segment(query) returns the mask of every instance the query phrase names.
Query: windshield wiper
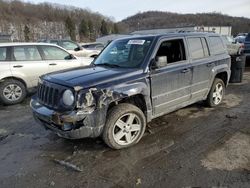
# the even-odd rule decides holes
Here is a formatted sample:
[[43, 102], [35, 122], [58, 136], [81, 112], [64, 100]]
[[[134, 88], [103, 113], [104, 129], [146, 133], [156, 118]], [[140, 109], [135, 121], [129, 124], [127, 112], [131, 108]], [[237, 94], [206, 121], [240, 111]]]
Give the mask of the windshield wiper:
[[102, 66], [115, 67], [122, 67], [120, 65], [114, 64], [104, 63], [100, 63], [102, 64], [94, 64], [97, 66], [101, 66], [104, 65]]

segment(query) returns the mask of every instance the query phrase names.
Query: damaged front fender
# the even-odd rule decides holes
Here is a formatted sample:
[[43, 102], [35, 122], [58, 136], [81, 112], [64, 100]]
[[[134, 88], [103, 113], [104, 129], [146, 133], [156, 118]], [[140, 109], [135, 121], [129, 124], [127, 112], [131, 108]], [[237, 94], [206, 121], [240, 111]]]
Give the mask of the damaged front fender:
[[[145, 98], [147, 102], [146, 101], [147, 104], [150, 100], [150, 92], [148, 88], [146, 83], [140, 82], [139, 83], [125, 84], [117, 85], [109, 88], [101, 89], [95, 88], [91, 88], [87, 90], [80, 91], [78, 95], [77, 105], [78, 113], [86, 114], [90, 114], [94, 112], [97, 108], [100, 109], [107, 109], [110, 103], [114, 102], [118, 102], [123, 99], [129, 97], [139, 94], [141, 94], [146, 97]], [[149, 109], [151, 105], [149, 103]]]

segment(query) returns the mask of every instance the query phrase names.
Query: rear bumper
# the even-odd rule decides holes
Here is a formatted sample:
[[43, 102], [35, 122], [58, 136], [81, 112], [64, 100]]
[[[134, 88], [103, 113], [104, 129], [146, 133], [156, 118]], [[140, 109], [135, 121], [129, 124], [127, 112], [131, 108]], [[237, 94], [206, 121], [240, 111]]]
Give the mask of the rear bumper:
[[[66, 114], [59, 114], [56, 112], [43, 106], [34, 98], [32, 98], [30, 104], [31, 107], [33, 112], [33, 116], [36, 121], [41, 125], [47, 129], [49, 129], [53, 132], [57, 134], [58, 136], [69, 139], [77, 139], [89, 137], [96, 137], [100, 136], [101, 133], [103, 128], [103, 125], [97, 126], [94, 124], [87, 124], [90, 121], [85, 121], [85, 119], [88, 119], [88, 115], [80, 115], [75, 112], [74, 111]], [[77, 128], [74, 128], [74, 122], [76, 121], [82, 121], [83, 125]], [[85, 125], [84, 122], [86, 122], [86, 123]]]

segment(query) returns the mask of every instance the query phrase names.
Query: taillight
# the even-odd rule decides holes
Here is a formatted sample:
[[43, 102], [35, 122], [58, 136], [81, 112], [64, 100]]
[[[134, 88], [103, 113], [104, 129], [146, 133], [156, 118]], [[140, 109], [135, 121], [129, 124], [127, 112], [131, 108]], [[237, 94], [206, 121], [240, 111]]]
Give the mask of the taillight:
[[242, 49], [246, 48], [245, 47], [243, 42], [240, 47]]
[[245, 49], [244, 43], [241, 43], [239, 49], [238, 53], [240, 54], [244, 53], [244, 47]]

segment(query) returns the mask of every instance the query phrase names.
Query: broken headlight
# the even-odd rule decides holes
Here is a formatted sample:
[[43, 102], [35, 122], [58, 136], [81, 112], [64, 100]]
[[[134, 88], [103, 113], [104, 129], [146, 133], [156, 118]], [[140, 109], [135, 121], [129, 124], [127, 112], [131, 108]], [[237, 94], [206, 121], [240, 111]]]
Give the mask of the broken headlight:
[[95, 89], [89, 89], [88, 92], [84, 93], [85, 94], [81, 93], [79, 98], [81, 99], [77, 101], [77, 107], [81, 109], [81, 112], [85, 113], [89, 113], [88, 114], [93, 112], [96, 108], [96, 102], [93, 92], [97, 90]]
[[61, 99], [63, 99], [63, 103], [67, 106], [72, 106], [74, 102], [75, 99], [74, 96], [73, 92], [70, 90], [65, 90], [63, 94], [63, 98]]

